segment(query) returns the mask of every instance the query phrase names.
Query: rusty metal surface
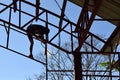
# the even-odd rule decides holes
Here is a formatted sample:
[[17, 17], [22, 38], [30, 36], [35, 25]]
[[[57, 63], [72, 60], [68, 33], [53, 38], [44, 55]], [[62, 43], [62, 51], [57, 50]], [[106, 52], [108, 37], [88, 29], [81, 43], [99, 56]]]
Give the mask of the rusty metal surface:
[[[111, 23], [117, 26], [119, 23], [119, 21], [112, 21], [108, 19], [117, 19], [115, 20], [120, 19], [120, 8], [119, 10], [120, 6], [120, 2], [117, 0], [103, 0], [103, 1], [99, 10], [98, 11], [97, 15], [103, 18], [104, 19], [106, 19]], [[82, 6], [84, 2], [84, 0], [68, 0], [70, 1], [82, 7]], [[93, 0], [89, 0], [91, 1], [90, 4], [93, 5]], [[91, 12], [91, 8], [94, 6], [90, 6], [89, 9]]]

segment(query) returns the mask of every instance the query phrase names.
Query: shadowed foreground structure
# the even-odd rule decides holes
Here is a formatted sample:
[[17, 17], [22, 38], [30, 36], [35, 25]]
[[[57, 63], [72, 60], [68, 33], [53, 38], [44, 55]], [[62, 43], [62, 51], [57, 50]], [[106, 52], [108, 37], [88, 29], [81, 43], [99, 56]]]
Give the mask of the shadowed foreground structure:
[[[41, 7], [40, 2], [40, 0], [34, 0], [34, 2], [27, 0], [11, 0], [8, 4], [0, 2], [1, 9], [0, 10], [0, 14], [1, 16], [6, 13], [7, 16], [8, 14], [8, 19], [6, 19], [3, 17], [0, 18], [0, 26], [4, 27], [6, 30], [7, 37], [6, 46], [0, 45], [1, 48], [4, 48], [18, 54], [23, 56], [27, 58], [30, 58], [46, 66], [46, 80], [50, 79], [49, 78], [49, 74], [51, 73], [58, 72], [58, 73], [65, 72], [70, 73], [68, 72], [73, 72], [74, 74], [74, 80], [83, 80], [83, 77], [87, 76], [92, 77], [90, 76], [99, 77], [106, 77], [110, 80], [113, 80], [115, 76], [118, 80], [120, 77], [119, 73], [118, 71], [119, 74], [112, 74], [112, 71], [116, 64], [120, 66], [120, 57], [119, 52], [116, 51], [117, 47], [119, 46], [120, 34], [120, 9], [120, 4], [119, 0], [63, 0], [62, 2], [62, 6], [60, 10], [61, 10], [59, 14], [57, 14], [50, 10], [48, 10], [43, 7]], [[12, 49], [8, 46], [12, 43], [9, 42], [10, 36], [10, 30], [13, 30], [20, 33], [21, 34], [26, 35], [26, 27], [32, 23], [34, 21], [38, 22], [40, 21], [44, 23], [45, 24], [44, 27], [46, 27], [50, 29], [50, 33], [46, 35], [43, 41], [47, 42], [43, 45], [45, 45], [44, 50], [45, 48], [45, 54], [48, 54], [47, 53], [49, 45], [59, 50], [63, 53], [70, 54], [68, 55], [73, 55], [74, 59], [74, 70], [60, 70], [62, 69], [54, 70], [49, 70], [49, 60], [47, 55], [46, 55], [46, 61], [47, 62], [37, 60], [28, 56], [23, 53], [21, 53], [18, 51]], [[103, 54], [108, 56], [109, 63], [111, 63], [112, 59], [116, 57], [110, 56], [112, 55], [117, 56], [117, 59], [114, 64], [109, 64], [110, 68], [110, 70], [87, 70], [83, 70], [82, 61], [82, 54]], [[106, 41], [100, 38], [94, 34], [90, 32], [90, 28], [91, 28], [94, 21], [107, 21], [115, 26], [115, 29], [111, 35]], [[80, 13], [78, 19], [77, 23], [73, 22], [66, 18], [65, 11], [66, 11], [67, 3], [70, 2], [71, 2], [81, 7], [82, 8]], [[59, 36], [63, 33], [65, 33], [68, 37], [69, 35], [71, 39], [69, 40], [71, 45], [70, 48], [72, 49], [68, 50], [66, 49], [62, 47], [61, 48], [60, 41], [65, 41]], [[93, 38], [97, 39], [99, 42], [103, 44], [104, 45], [100, 48], [96, 48], [93, 43], [94, 43]], [[34, 10], [34, 14], [30, 12], [28, 12], [24, 9], [21, 7], [25, 5], [26, 7], [26, 5], [30, 7]], [[82, 51], [82, 48], [85, 43], [91, 47], [91, 50], [89, 51]], [[51, 17], [49, 17], [50, 15], [54, 18], [60, 19], [59, 20], [56, 26], [56, 24], [50, 22]], [[96, 75], [92, 75], [86, 74], [83, 72], [104, 72], [102, 73], [104, 74]], [[12, 21], [13, 19], [12, 15], [14, 15], [16, 14], [18, 18], [18, 24]], [[26, 22], [22, 23], [23, 18], [21, 17], [24, 17], [23, 14], [29, 18]], [[73, 45], [74, 40], [76, 40], [78, 43], [77, 47]], [[38, 36], [33, 35], [34, 37], [32, 38], [38, 40]], [[91, 41], [92, 42], [88, 43], [86, 41], [89, 37]], [[100, 16], [102, 18], [96, 18], [96, 15]], [[57, 37], [58, 39], [57, 45], [55, 41]], [[56, 31], [52, 33], [52, 30], [55, 29]], [[68, 30], [64, 29], [66, 28], [71, 28]], [[109, 74], [105, 75], [104, 73], [106, 72]], [[40, 17], [44, 15], [44, 18], [42, 17], [43, 18]], [[59, 6], [57, 2], [56, 4]], [[8, 10], [7, 12], [5, 11]], [[107, 27], [109, 26], [104, 26]], [[53, 0], [55, 1], [57, 0]]]

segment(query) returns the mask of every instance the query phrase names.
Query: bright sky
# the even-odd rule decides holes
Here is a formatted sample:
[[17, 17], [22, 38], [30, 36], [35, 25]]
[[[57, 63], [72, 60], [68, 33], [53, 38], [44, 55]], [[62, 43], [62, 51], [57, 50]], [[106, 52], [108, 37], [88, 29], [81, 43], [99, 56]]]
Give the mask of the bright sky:
[[[25, 80], [30, 77], [34, 78], [35, 73], [36, 74], [39, 75], [42, 71], [42, 69], [43, 65], [39, 63], [24, 57], [7, 50], [0, 48], [0, 80]], [[26, 36], [23, 36], [23, 35], [16, 32], [15, 31], [11, 31], [10, 39], [10, 43], [9, 47], [12, 49], [25, 54], [25, 55], [29, 55], [29, 42]], [[93, 33], [103, 35], [103, 34], [108, 37], [113, 30], [114, 26], [107, 22], [103, 21], [104, 22], [94, 22], [94, 23], [90, 31]], [[66, 15], [69, 19], [70, 20], [75, 23], [77, 22], [80, 11], [81, 10], [80, 7], [77, 6], [70, 2], [68, 2], [65, 13]], [[41, 2], [41, 6], [49, 10], [58, 14], [60, 14], [60, 10], [58, 6], [57, 5], [54, 0], [40, 0]], [[4, 28], [0, 26], [0, 45], [6, 45], [6, 33]], [[41, 44], [40, 42], [36, 41], [35, 43], [34, 52], [33, 52], [35, 56], [39, 53]], [[29, 6], [25, 4], [24, 5], [23, 7], [22, 5], [22, 9], [30, 13], [33, 13], [34, 15], [34, 9]], [[18, 15], [15, 13], [13, 13], [12, 17], [12, 21], [14, 24], [18, 24]], [[8, 10], [3, 13], [0, 14], [0, 18], [7, 20], [6, 19], [8, 18], [8, 14], [9, 10]], [[22, 23], [23, 24], [28, 20], [26, 19], [30, 19], [30, 17], [23, 15], [22, 20], [23, 20]], [[10, 4], [12, 0], [0, 0], [0, 3]], [[50, 22], [54, 22], [52, 23], [57, 24], [58, 20], [54, 19], [54, 17], [51, 17]], [[57, 0], [60, 6], [61, 6], [62, 2], [61, 0]], [[2, 8], [4, 7], [0, 5], [0, 10], [4, 9]], [[36, 0], [28, 0], [27, 1], [33, 2]], [[54, 35], [52, 31], [50, 36]], [[43, 24], [45, 23], [41, 23], [39, 24]], [[35, 20], [34, 23], [36, 23]]]

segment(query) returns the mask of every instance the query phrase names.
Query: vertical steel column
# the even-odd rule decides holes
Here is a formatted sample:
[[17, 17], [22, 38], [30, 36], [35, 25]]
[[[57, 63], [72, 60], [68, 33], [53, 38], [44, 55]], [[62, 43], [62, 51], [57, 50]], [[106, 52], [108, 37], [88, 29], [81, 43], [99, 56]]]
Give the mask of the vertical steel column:
[[70, 22], [70, 28], [71, 32], [70, 30], [71, 36], [71, 49], [73, 53], [74, 48], [73, 43], [73, 38], [72, 31], [73, 33], [72, 29], [73, 31], [72, 24]]
[[[64, 14], [67, 2], [67, 0], [63, 0], [63, 3], [61, 13], [59, 24], [59, 29], [58, 42], [59, 48], [61, 45], [61, 37], [60, 32], [62, 28], [63, 20], [65, 14]], [[60, 68], [60, 51], [58, 47], [58, 71]], [[61, 75], [59, 71], [58, 74], [58, 80], [62, 79], [61, 78], [60, 79]]]
[[39, 10], [40, 0], [36, 0], [36, 22], [38, 20], [39, 16]]
[[[111, 60], [112, 62], [111, 58], [111, 54], [108, 55], [109, 62], [108, 66], [109, 64], [109, 67], [111, 68]], [[109, 71], [109, 80], [112, 80], [112, 70], [110, 69]]]
[[74, 75], [75, 79], [73, 80], [82, 80], [82, 57], [80, 53], [75, 52], [73, 53], [74, 55]]
[[[74, 59], [75, 73], [75, 80], [82, 80], [82, 57], [80, 53], [79, 53], [83, 44], [86, 39], [86, 37], [88, 33], [94, 19], [97, 13], [102, 2], [102, 0], [97, 0], [94, 8], [92, 11], [92, 13], [90, 18], [87, 22], [86, 20], [86, 16], [87, 18], [86, 13], [87, 6], [86, 6], [89, 1], [90, 0], [85, 0], [82, 11], [79, 18], [76, 29], [74, 30], [77, 31], [78, 35], [78, 39], [79, 45], [76, 49], [73, 54], [74, 54]], [[83, 24], [86, 23], [88, 24]]]
[[[88, 17], [89, 19], [88, 14], [88, 10], [87, 3], [89, 3], [89, 0], [85, 0], [81, 13], [79, 17], [75, 31], [76, 32], [78, 33], [78, 40], [79, 46], [84, 33], [84, 28], [85, 30], [87, 23], [88, 25]], [[82, 80], [83, 79], [82, 76], [82, 54], [80, 54], [78, 50], [75, 50], [74, 54], [73, 52], [74, 56], [74, 63], [75, 73], [74, 71], [75, 75], [75, 80]]]
[[13, 0], [13, 4], [14, 12], [16, 12], [17, 8], [17, 1], [15, 0]]
[[21, 27], [21, 0], [19, 0], [19, 27]]
[[[47, 41], [45, 44], [45, 49], [46, 61], [46, 80], [48, 80], [48, 60], [47, 47]], [[46, 26], [48, 29], [48, 13], [46, 11]], [[48, 34], [46, 34], [46, 39], [48, 42]]]
[[120, 52], [118, 55], [118, 60], [119, 72], [119, 80], [120, 80]]

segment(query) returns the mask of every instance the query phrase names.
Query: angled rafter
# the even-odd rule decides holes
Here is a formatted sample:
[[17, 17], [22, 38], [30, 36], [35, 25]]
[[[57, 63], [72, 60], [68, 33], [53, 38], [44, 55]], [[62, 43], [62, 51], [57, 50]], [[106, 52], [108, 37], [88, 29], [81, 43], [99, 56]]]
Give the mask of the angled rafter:
[[81, 54], [77, 53], [80, 51], [82, 46], [85, 41], [90, 28], [95, 17], [97, 13], [102, 2], [101, 0], [96, 1], [95, 7], [94, 8], [92, 12], [92, 14], [85, 27], [84, 24], [83, 26], [84, 31], [80, 31], [82, 30], [79, 28], [78, 28], [80, 24], [83, 24], [82, 22], [82, 21], [87, 20], [85, 19], [87, 18], [82, 16], [86, 16], [86, 10], [87, 8], [86, 3], [90, 0], [85, 0], [81, 14], [78, 20], [77, 27], [76, 29], [78, 33], [78, 40], [79, 44], [74, 53], [73, 52], [74, 56], [74, 60], [75, 72], [75, 80], [82, 80], [83, 75], [82, 74], [82, 58]]
[[63, 2], [63, 6], [62, 7], [60, 19], [59, 24], [60, 30], [62, 26], [63, 19], [65, 15], [64, 12], [65, 14], [66, 3], [67, 5], [67, 0], [64, 0]]
[[75, 52], [79, 52], [82, 46], [85, 41], [87, 35], [89, 31], [93, 21], [95, 17], [96, 16], [99, 9], [101, 5], [102, 1], [103, 0], [97, 0], [96, 3], [96, 4], [93, 10], [92, 9], [92, 13], [87, 25], [86, 26], [84, 33], [79, 43], [78, 49], [77, 47]]
[[[9, 8], [14, 4], [12, 3], [8, 5], [0, 11], [0, 13], [4, 12], [4, 11]], [[1, 5], [5, 5], [1, 3], [0, 3]]]

